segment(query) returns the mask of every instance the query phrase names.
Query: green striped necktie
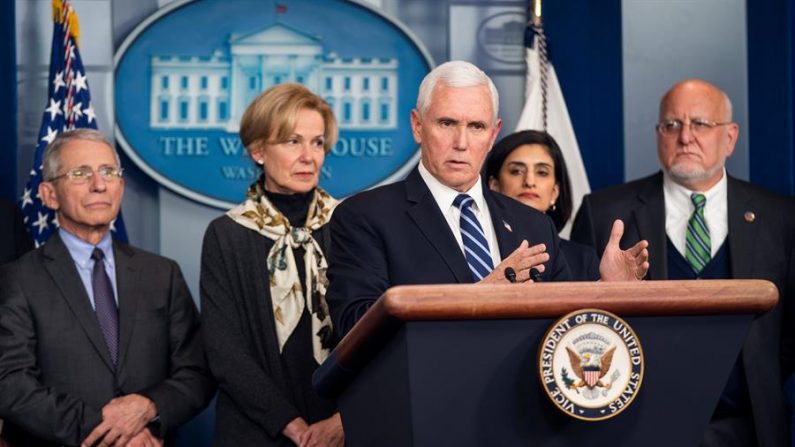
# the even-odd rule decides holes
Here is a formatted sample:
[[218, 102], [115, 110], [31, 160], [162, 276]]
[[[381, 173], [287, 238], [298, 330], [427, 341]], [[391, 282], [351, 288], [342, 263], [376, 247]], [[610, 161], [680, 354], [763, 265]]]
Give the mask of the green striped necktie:
[[691, 199], [695, 207], [694, 211], [688, 223], [686, 238], [686, 258], [688, 262], [698, 275], [711, 260], [711, 242], [709, 229], [704, 214], [704, 209], [706, 202], [706, 198], [703, 194], [697, 193], [692, 193]]

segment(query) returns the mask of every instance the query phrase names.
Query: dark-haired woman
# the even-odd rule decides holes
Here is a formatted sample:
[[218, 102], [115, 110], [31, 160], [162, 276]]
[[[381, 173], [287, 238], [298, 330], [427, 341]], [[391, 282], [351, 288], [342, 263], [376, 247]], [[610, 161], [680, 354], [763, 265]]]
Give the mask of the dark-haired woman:
[[[556, 141], [547, 132], [528, 130], [508, 135], [495, 144], [486, 163], [486, 174], [490, 188], [549, 215], [560, 232], [571, 216], [573, 207], [570, 182], [563, 155]], [[561, 240], [561, 249], [564, 253], [575, 280], [596, 280], [600, 278], [598, 256], [592, 248], [572, 241]]]

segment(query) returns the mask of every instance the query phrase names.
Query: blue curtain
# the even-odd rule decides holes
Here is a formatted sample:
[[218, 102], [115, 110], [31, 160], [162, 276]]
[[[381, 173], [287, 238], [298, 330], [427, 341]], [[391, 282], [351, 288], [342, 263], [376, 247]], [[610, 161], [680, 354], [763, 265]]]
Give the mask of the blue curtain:
[[3, 135], [3, 146], [0, 150], [0, 197], [13, 201], [18, 201], [17, 180], [17, 97], [16, 65], [15, 24], [15, 1], [0, 2], [0, 42], [4, 42], [0, 47], [0, 103], [5, 111], [6, 119], [0, 120], [0, 135]]

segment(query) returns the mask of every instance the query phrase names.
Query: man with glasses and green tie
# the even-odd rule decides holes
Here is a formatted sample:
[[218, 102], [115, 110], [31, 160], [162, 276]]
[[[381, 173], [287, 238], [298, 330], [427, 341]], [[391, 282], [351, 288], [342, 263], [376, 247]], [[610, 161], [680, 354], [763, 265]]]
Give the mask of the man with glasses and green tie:
[[[788, 417], [782, 386], [783, 379], [792, 369], [792, 333], [783, 325], [784, 315], [789, 313], [795, 273], [795, 207], [792, 198], [777, 195], [730, 176], [726, 172], [725, 161], [733, 152], [740, 129], [732, 120], [732, 104], [725, 92], [702, 80], [685, 80], [674, 85], [662, 98], [656, 128], [658, 155], [663, 172], [619, 186], [605, 189], [586, 196], [574, 222], [571, 239], [593, 246], [600, 253], [607, 241], [604, 232], [615, 219], [622, 219], [626, 226], [620, 246], [628, 246], [642, 239], [649, 240], [649, 279], [768, 279], [779, 287], [781, 301], [774, 310], [755, 320], [702, 441], [703, 446], [785, 446], [789, 440]], [[795, 326], [795, 322], [789, 317], [788, 327]]]
[[94, 129], [79, 129], [60, 133], [48, 146], [43, 157], [43, 177], [39, 194], [46, 206], [56, 211], [60, 229], [45, 245], [0, 269], [0, 415], [5, 421], [2, 437], [13, 446], [87, 445], [161, 445], [172, 429], [198, 413], [210, 400], [214, 388], [207, 372], [198, 326], [198, 313], [178, 266], [174, 262], [112, 240], [109, 230], [120, 209], [124, 188], [119, 157], [110, 142]]

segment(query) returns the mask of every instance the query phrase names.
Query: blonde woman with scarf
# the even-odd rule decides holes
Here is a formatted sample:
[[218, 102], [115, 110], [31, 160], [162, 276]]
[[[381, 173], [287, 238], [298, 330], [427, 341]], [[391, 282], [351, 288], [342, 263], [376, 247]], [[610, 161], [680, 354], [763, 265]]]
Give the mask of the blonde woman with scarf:
[[299, 84], [282, 84], [267, 90], [249, 105], [242, 118], [240, 132], [241, 141], [261, 173], [248, 190], [245, 201], [210, 223], [204, 238], [201, 265], [202, 328], [210, 367], [219, 385], [214, 446], [343, 446], [344, 435], [335, 403], [317, 397], [311, 386], [311, 374], [333, 349], [335, 341], [326, 303], [326, 254], [329, 238], [326, 225], [337, 202], [317, 184], [325, 156], [337, 139], [338, 127], [330, 107], [323, 99]]

